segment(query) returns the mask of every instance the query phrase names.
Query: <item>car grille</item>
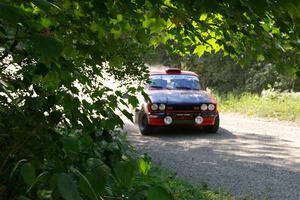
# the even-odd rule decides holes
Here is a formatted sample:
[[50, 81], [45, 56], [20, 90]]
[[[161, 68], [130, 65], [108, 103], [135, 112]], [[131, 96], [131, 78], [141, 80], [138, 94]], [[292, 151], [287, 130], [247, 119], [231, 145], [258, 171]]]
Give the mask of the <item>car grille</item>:
[[191, 111], [189, 110], [194, 110], [194, 108], [195, 106], [200, 108], [200, 105], [168, 105], [167, 108], [167, 110], [175, 110], [173, 111], [179, 110], [183, 111], [187, 110]]

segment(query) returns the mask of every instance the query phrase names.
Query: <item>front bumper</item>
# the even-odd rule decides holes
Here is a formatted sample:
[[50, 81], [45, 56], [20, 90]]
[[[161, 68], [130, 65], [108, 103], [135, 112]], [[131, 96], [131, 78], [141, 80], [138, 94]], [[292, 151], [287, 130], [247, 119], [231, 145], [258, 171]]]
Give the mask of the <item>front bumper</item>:
[[[155, 113], [148, 113], [147, 116], [148, 120], [148, 124], [152, 126], [166, 126], [179, 125], [198, 126], [203, 126], [214, 125], [217, 115], [216, 111], [211, 111], [209, 112], [171, 112], [165, 113], [167, 112]], [[172, 117], [173, 121], [170, 125], [166, 125], [164, 122], [164, 117], [168, 116]], [[200, 124], [196, 124], [195, 119], [198, 115], [199, 116], [203, 117], [203, 122]]]

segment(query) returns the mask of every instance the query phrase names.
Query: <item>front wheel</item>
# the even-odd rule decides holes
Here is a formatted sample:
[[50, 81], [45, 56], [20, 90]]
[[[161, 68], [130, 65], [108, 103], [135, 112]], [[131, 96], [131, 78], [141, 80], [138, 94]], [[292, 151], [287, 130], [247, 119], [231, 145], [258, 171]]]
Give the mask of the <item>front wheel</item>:
[[148, 124], [148, 119], [146, 114], [142, 111], [140, 111], [138, 117], [138, 126], [140, 131], [142, 135], [148, 135], [152, 133], [153, 132], [153, 128], [152, 126]]
[[220, 121], [219, 115], [217, 112], [217, 116], [216, 116], [214, 125], [206, 126], [204, 128], [205, 132], [212, 133], [217, 133], [218, 129], [219, 129], [219, 125]]

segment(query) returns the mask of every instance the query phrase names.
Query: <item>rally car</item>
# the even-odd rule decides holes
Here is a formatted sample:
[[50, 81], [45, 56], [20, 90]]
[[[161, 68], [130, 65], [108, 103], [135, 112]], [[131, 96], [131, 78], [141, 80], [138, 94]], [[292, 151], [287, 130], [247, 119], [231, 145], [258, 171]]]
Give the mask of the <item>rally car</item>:
[[137, 113], [137, 121], [140, 132], [144, 135], [151, 134], [156, 127], [175, 126], [179, 125], [184, 126], [202, 127], [205, 132], [216, 133], [219, 128], [219, 117], [216, 100], [206, 91], [203, 89], [199, 80], [199, 76], [195, 73], [190, 71], [185, 71], [175, 68], [166, 68], [168, 69], [150, 71], [150, 84], [146, 86], [145, 91], [149, 98], [149, 101], [143, 100], [140, 108]]

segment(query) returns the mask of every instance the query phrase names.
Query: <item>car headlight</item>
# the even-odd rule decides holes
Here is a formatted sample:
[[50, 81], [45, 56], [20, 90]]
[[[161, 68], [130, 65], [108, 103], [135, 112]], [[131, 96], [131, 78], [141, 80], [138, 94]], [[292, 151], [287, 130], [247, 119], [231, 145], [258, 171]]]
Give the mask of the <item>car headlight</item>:
[[155, 110], [154, 111], [158, 110], [158, 105], [156, 104], [152, 104], [151, 106], [151, 110]]
[[166, 109], [166, 105], [164, 104], [160, 104], [159, 106], [159, 110], [161, 110], [162, 111]]
[[202, 124], [204, 120], [203, 117], [199, 116], [198, 115], [195, 119], [195, 123], [198, 124]]
[[209, 110], [212, 111], [215, 109], [215, 105], [213, 104], [209, 104], [208, 107]]
[[170, 125], [173, 121], [173, 120], [170, 116], [166, 116], [164, 119], [164, 123], [167, 125]]
[[207, 104], [202, 104], [201, 107], [202, 112], [203, 111], [207, 110], [208, 107]]

